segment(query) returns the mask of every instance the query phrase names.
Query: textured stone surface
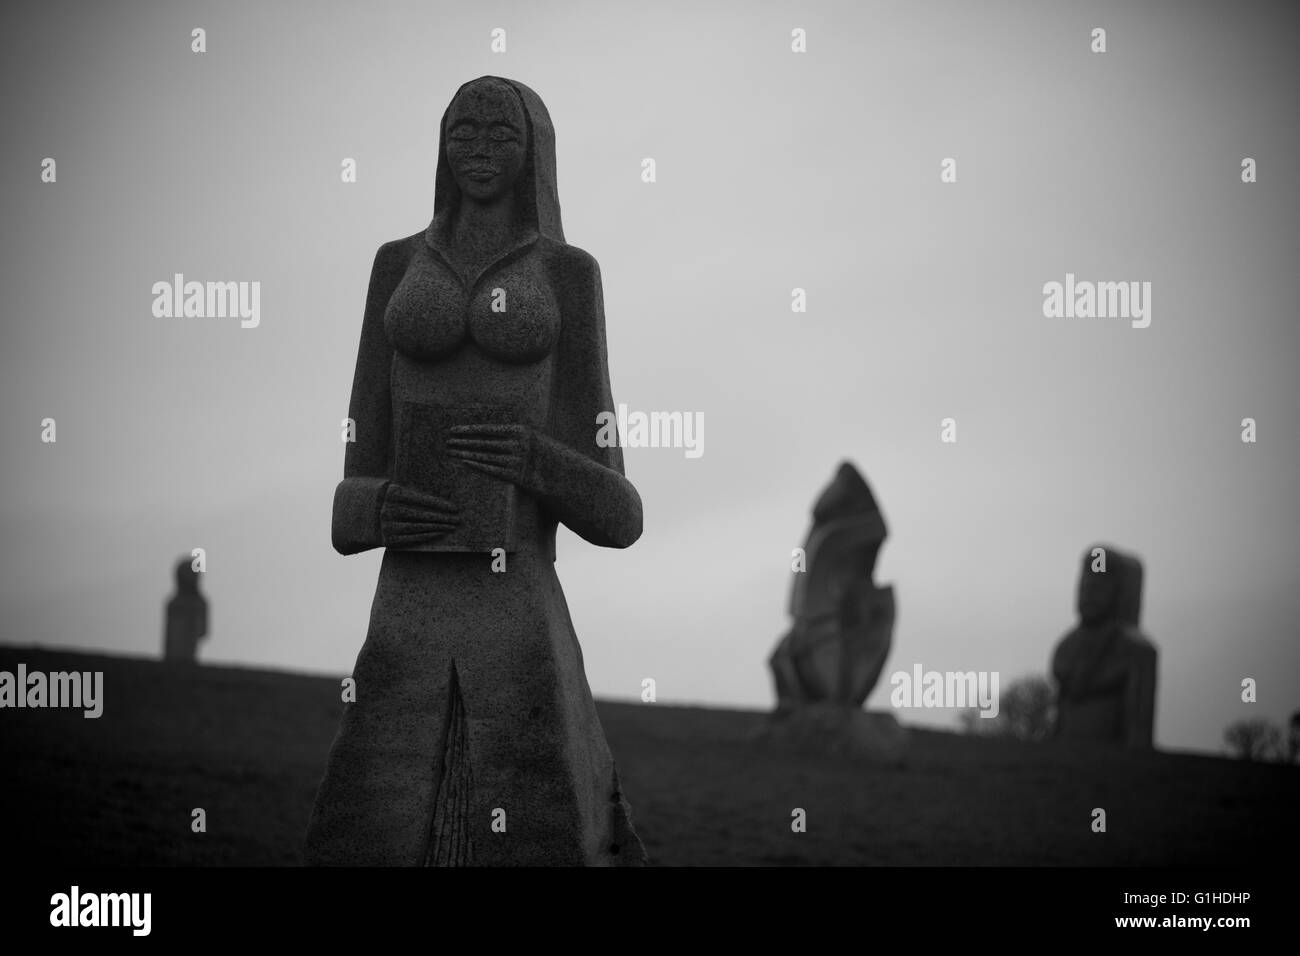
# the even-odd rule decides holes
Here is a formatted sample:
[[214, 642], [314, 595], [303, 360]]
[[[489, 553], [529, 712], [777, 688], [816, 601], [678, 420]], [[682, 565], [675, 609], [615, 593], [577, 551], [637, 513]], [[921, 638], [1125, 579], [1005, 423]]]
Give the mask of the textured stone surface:
[[646, 861], [586, 682], [581, 653], [554, 567], [557, 522], [598, 546], [626, 548], [642, 533], [641, 501], [624, 473], [621, 448], [597, 445], [597, 414], [614, 409], [609, 383], [600, 274], [594, 258], [564, 241], [556, 189], [554, 133], [542, 100], [524, 85], [487, 76], [461, 87], [442, 120], [433, 220], [426, 230], [382, 246], [376, 257], [366, 303], [349, 414], [357, 425], [334, 501], [333, 542], [342, 554], [385, 547], [366, 640], [355, 665], [357, 702], [347, 704], [308, 827], [305, 860], [317, 864], [638, 865]]
[[164, 659], [169, 662], [184, 663], [196, 663], [198, 642], [207, 635], [208, 628], [208, 602], [199, 589], [199, 573], [193, 570], [191, 559], [180, 559], [175, 568], [176, 592], [166, 603], [164, 618]]
[[[1057, 739], [1101, 741], [1137, 748], [1152, 747], [1156, 687], [1157, 649], [1139, 629], [1143, 571], [1139, 559], [1106, 545], [1095, 545], [1084, 554], [1078, 592], [1079, 625], [1059, 642], [1052, 657], [1052, 673], [1058, 688]], [[1097, 548], [1105, 551], [1105, 571], [1093, 570]]]
[[895, 612], [893, 588], [876, 586], [872, 581], [876, 559], [887, 534], [884, 520], [865, 480], [851, 464], [845, 461], [813, 507], [813, 525], [805, 544], [806, 570], [795, 572], [790, 607], [792, 625], [770, 658], [779, 707], [759, 736], [777, 745], [892, 763], [901, 757], [906, 735], [891, 713], [864, 713], [861, 708], [879, 678], [890, 648]]

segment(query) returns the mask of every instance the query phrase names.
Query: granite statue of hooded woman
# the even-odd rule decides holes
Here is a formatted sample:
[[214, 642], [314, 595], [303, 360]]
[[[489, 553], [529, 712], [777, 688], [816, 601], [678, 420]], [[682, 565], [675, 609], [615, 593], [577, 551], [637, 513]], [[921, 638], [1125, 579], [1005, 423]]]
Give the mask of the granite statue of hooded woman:
[[334, 501], [332, 543], [341, 554], [385, 548], [366, 639], [354, 668], [355, 702], [347, 702], [308, 827], [304, 860], [311, 865], [639, 865], [646, 861], [587, 684], [581, 653], [554, 565], [558, 522], [597, 546], [623, 548], [637, 541], [643, 525], [640, 497], [625, 475], [621, 447], [599, 444], [597, 415], [614, 410], [609, 383], [600, 274], [594, 258], [564, 241], [558, 204], [554, 133], [546, 108], [532, 89], [513, 81], [486, 76], [461, 86], [442, 119], [435, 188], [435, 216], [427, 229], [378, 249], [366, 302], [349, 413], [355, 427]]

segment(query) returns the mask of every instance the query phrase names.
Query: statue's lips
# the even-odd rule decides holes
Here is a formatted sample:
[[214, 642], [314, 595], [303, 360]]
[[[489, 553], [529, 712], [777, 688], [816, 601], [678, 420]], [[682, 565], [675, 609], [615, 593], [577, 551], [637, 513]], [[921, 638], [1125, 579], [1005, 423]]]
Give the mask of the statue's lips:
[[486, 182], [496, 177], [498, 173], [496, 169], [485, 167], [476, 168], [465, 170], [465, 176], [472, 181], [477, 182]]

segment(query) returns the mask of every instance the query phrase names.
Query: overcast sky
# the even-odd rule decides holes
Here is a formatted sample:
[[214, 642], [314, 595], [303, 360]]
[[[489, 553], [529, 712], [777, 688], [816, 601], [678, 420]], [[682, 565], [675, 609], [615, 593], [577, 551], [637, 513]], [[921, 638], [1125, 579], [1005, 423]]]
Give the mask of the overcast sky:
[[[6, 3], [0, 33], [5, 148], [0, 154], [4, 218], [0, 534], [1, 640], [156, 655], [176, 558], [205, 547], [212, 628], [204, 660], [346, 674], [363, 642], [381, 554], [342, 558], [329, 547], [330, 512], [369, 268], [379, 244], [421, 230], [431, 219], [438, 120], [459, 83], [486, 73], [516, 78], [540, 93], [556, 126], [566, 238], [602, 265], [614, 399], [634, 409], [703, 414], [704, 455], [689, 459], [681, 449], [628, 449], [627, 470], [645, 502], [645, 536], [629, 551], [598, 550], [562, 530], [558, 565], [596, 697], [633, 699], [652, 676], [661, 701], [766, 708], [774, 701], [765, 659], [787, 626], [791, 549], [803, 543], [813, 499], [846, 457], [865, 473], [891, 528], [877, 571], [899, 600], [893, 651], [870, 705], [884, 708], [894, 669], [999, 670], [1003, 680], [1046, 670], [1053, 645], [1072, 624], [1078, 558], [1095, 539], [1135, 551], [1147, 565], [1143, 627], [1160, 648], [1156, 743], [1218, 752], [1227, 722], [1255, 715], [1281, 721], [1300, 705], [1297, 381], [1296, 13], [1261, 4], [859, 3], [42, 3]], [[154, 317], [151, 286], [180, 272], [188, 279], [261, 282], [261, 322]], [[1078, 278], [1152, 283], [1151, 323], [1043, 317], [1043, 283]], [[954, 712], [914, 710], [902, 720], [955, 726]], [[1259, 679], [1259, 704], [1239, 702], [1242, 677]], [[1258, 160], [1258, 183], [1241, 183], [1242, 157]], [[957, 443], [940, 443], [940, 419], [956, 419]], [[57, 419], [57, 444], [40, 442], [42, 418]], [[1245, 416], [1258, 420], [1258, 443], [1239, 440]], [[192, 28], [207, 29], [207, 53], [190, 52]], [[944, 157], [957, 159], [957, 183], [939, 182]], [[807, 53], [790, 52], [792, 28], [807, 30]], [[339, 181], [343, 158], [356, 158], [358, 182]], [[57, 160], [57, 183], [39, 181], [44, 157]], [[1089, 51], [1096, 26], [1107, 29], [1107, 53]], [[506, 53], [490, 52], [492, 28], [506, 29]], [[807, 313], [791, 312], [793, 288], [807, 289]], [[640, 181], [645, 157], [657, 161], [657, 183]]]

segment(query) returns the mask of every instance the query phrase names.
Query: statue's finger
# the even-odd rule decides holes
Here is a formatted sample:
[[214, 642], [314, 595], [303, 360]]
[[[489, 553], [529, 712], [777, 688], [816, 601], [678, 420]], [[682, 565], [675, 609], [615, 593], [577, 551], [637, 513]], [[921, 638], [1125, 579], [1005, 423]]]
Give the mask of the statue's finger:
[[452, 500], [429, 493], [408, 489], [403, 489], [396, 492], [391, 491], [385, 498], [385, 505], [411, 506], [422, 507], [429, 510], [451, 513], [455, 513], [459, 511], [457, 504]]
[[519, 463], [521, 459], [520, 455], [516, 452], [493, 453], [480, 451], [474, 452], [454, 452], [448, 451], [449, 456], [458, 460], [468, 463], [474, 462], [508, 468]]
[[505, 481], [513, 481], [516, 473], [514, 470], [504, 468], [494, 465], [471, 460], [464, 460], [467, 466], [489, 475]]
[[516, 435], [522, 430], [522, 426], [515, 424], [472, 424], [452, 426], [449, 430], [449, 434], [454, 438], [498, 437]]
[[387, 521], [404, 521], [445, 523], [449, 521], [458, 520], [458, 513], [439, 509], [410, 506], [393, 506], [384, 508], [381, 512], [381, 519]]
[[459, 525], [459, 521], [413, 521], [401, 520], [384, 522], [384, 530], [386, 534], [394, 535], [413, 534], [432, 532], [443, 532], [453, 529]]
[[514, 448], [518, 443], [511, 437], [491, 437], [473, 438], [464, 437], [460, 438], [449, 438], [444, 445], [449, 450], [473, 450], [504, 451]]

